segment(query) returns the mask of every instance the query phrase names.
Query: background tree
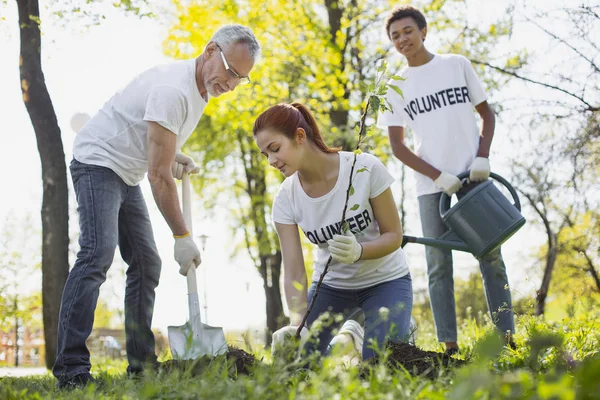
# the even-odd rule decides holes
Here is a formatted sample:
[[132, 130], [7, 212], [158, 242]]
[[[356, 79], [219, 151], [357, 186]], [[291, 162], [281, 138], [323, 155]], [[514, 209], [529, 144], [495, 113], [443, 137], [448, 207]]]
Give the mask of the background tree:
[[[559, 234], [584, 217], [586, 213], [599, 208], [600, 136], [600, 70], [598, 60], [599, 50], [596, 38], [600, 33], [599, 6], [583, 2], [576, 6], [567, 5], [563, 7], [538, 9], [525, 7], [510, 11], [517, 24], [528, 27], [546, 39], [549, 45], [527, 55], [532, 61], [524, 68], [520, 63], [502, 65], [480, 59], [473, 61], [489, 71], [495, 71], [505, 75], [526, 88], [525, 95], [505, 100], [503, 109], [509, 117], [514, 131], [521, 134], [510, 136], [515, 144], [511, 162], [515, 182], [527, 204], [543, 227], [546, 237], [542, 278], [537, 294], [536, 314], [544, 314], [545, 304], [559, 254], [570, 247], [570, 236]], [[584, 254], [593, 254], [594, 247], [580, 248]]]

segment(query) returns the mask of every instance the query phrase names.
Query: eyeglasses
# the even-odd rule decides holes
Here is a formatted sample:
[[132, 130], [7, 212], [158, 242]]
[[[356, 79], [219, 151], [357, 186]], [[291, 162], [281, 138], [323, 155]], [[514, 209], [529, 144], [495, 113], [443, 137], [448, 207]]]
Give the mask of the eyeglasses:
[[244, 85], [250, 83], [250, 78], [247, 76], [242, 76], [237, 73], [237, 72], [230, 68], [228, 63], [224, 55], [223, 51], [219, 45], [215, 43], [215, 44], [218, 48], [220, 52], [222, 60], [224, 64], [226, 71], [239, 80], [239, 84]]

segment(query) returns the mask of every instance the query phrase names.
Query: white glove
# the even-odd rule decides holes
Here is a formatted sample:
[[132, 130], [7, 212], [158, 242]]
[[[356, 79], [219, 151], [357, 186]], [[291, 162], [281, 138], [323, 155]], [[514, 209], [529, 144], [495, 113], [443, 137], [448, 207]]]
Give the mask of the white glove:
[[184, 171], [190, 174], [195, 174], [199, 173], [200, 169], [198, 166], [196, 166], [192, 158], [180, 152], [176, 152], [175, 159], [172, 165], [172, 174], [174, 178], [181, 180], [183, 175]]
[[438, 188], [442, 189], [448, 196], [451, 196], [459, 190], [462, 186], [462, 182], [455, 176], [446, 172], [442, 172], [441, 174], [434, 182]]
[[330, 343], [331, 348], [339, 344], [342, 346], [342, 351], [344, 354], [355, 353], [360, 357], [362, 357], [362, 351], [364, 339], [364, 329], [357, 321], [351, 320], [347, 320], [341, 328], [338, 334], [334, 337]]
[[175, 260], [179, 263], [180, 267], [179, 273], [184, 276], [186, 276], [189, 269], [193, 264], [195, 269], [201, 264], [201, 257], [200, 252], [191, 235], [181, 238], [175, 238], [174, 255]]
[[484, 157], [476, 157], [470, 167], [470, 181], [474, 182], [483, 181], [488, 179], [490, 175], [490, 166], [489, 159]]
[[[295, 336], [298, 328], [297, 326], [287, 326], [275, 331], [272, 335], [272, 345], [271, 349], [273, 354], [276, 350], [284, 345], [287, 340]], [[299, 349], [301, 349], [305, 343], [308, 337], [309, 332], [307, 328], [303, 327], [300, 334], [300, 344]]]
[[358, 261], [362, 256], [363, 248], [357, 241], [356, 237], [348, 230], [344, 235], [333, 235], [333, 238], [327, 241], [332, 258], [341, 263], [346, 264], [352, 264]]

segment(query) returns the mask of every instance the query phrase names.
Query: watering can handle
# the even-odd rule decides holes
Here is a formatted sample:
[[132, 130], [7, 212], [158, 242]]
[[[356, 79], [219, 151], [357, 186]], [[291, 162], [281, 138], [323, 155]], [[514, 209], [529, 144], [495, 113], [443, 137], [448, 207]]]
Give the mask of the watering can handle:
[[[519, 198], [517, 193], [513, 186], [505, 179], [499, 175], [492, 172], [489, 177], [495, 180], [502, 184], [510, 193], [514, 201], [514, 205], [517, 209], [517, 210], [521, 211], [521, 206]], [[451, 197], [446, 194], [447, 193], [442, 192], [441, 194], [439, 208], [440, 216], [443, 216], [450, 208], [450, 203]], [[461, 173], [457, 177], [458, 179], [463, 180], [469, 176], [469, 171]]]
[[[188, 268], [186, 276], [187, 280], [188, 294], [189, 312], [191, 321], [200, 321], [200, 311], [197, 285], [196, 268]], [[193, 236], [193, 232], [191, 212], [191, 187], [189, 174], [184, 171], [182, 178], [182, 208], [184, 220], [192, 238]]]

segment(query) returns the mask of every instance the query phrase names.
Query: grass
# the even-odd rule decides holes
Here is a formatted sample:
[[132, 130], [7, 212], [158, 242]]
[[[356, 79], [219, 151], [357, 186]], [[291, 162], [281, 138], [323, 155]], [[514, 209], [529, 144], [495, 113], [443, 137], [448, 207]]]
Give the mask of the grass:
[[[257, 349], [253, 352], [260, 361], [250, 376], [238, 374], [224, 358], [215, 359], [199, 376], [192, 376], [191, 371], [176, 371], [169, 373], [147, 374], [137, 381], [129, 380], [124, 373], [126, 364], [107, 360], [93, 359], [93, 373], [100, 381], [100, 385], [70, 392], [56, 391], [54, 378], [50, 375], [24, 378], [0, 378], [0, 399], [247, 399], [504, 399], [597, 399], [600, 394], [600, 309], [582, 309], [559, 321], [549, 322], [533, 316], [517, 317], [517, 350], [507, 349], [493, 332], [488, 319], [483, 326], [476, 325], [474, 317], [461, 322], [461, 357], [468, 360], [468, 364], [462, 368], [440, 370], [434, 379], [411, 375], [407, 371], [389, 368], [383, 364], [367, 369], [348, 366], [335, 357], [327, 358], [319, 368], [308, 370], [272, 360], [267, 352]], [[419, 328], [418, 346], [427, 350], [440, 350], [435, 340], [432, 326], [424, 324]]]

